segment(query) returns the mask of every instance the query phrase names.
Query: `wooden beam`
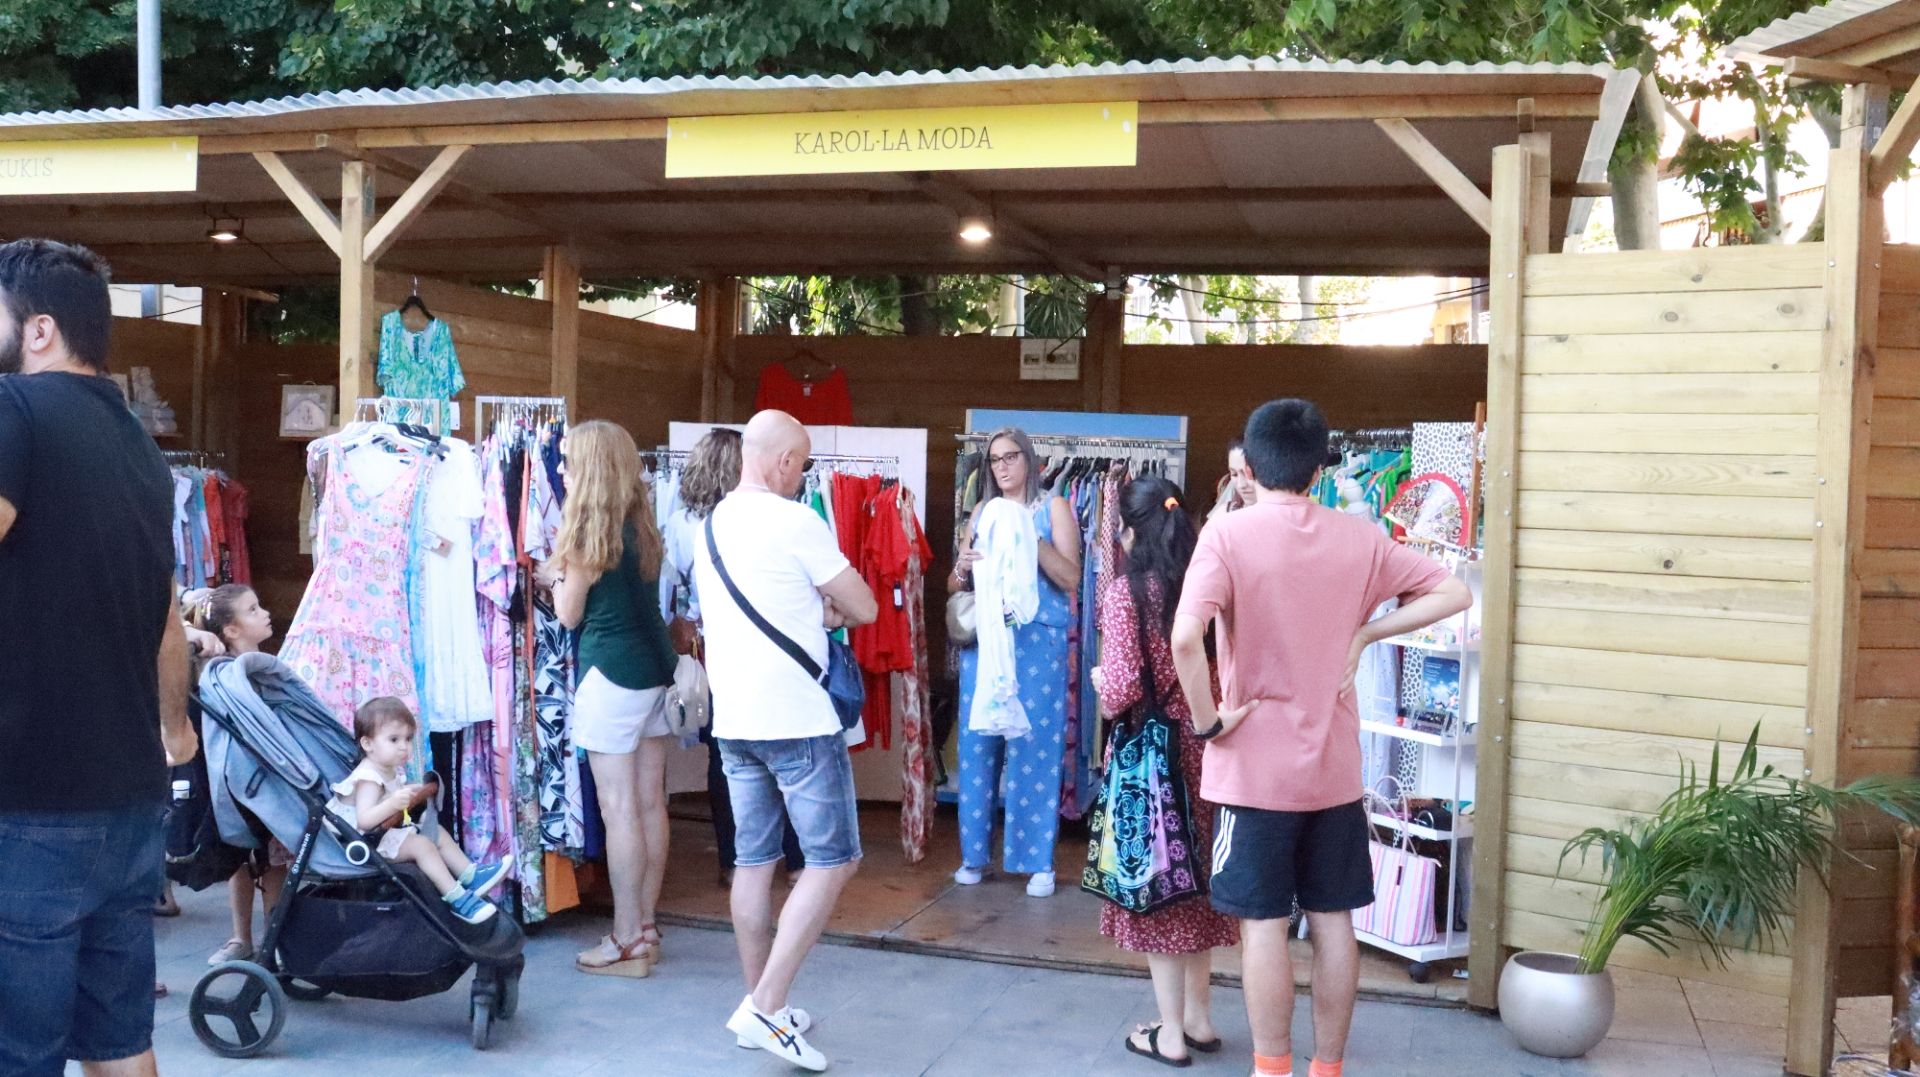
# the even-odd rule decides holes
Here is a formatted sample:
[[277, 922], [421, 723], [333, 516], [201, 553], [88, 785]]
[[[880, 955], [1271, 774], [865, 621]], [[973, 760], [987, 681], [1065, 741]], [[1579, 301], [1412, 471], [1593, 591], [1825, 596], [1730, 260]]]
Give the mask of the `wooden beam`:
[[365, 257], [365, 241], [369, 223], [374, 217], [376, 169], [370, 162], [351, 160], [342, 163], [342, 206], [340, 216], [340, 251], [339, 394], [340, 422], [343, 426], [353, 417], [358, 398], [378, 395], [374, 351], [374, 270]]
[[1821, 59], [1857, 66], [1867, 66], [1897, 61], [1904, 61], [1909, 53], [1920, 51], [1920, 26], [1906, 26], [1892, 32], [1836, 51]]
[[276, 154], [267, 152], [253, 154], [256, 159], [337, 258], [342, 252], [342, 224], [304, 182], [297, 177]]
[[[662, 117], [634, 117], [618, 119], [450, 125], [410, 125], [317, 131], [203, 136], [199, 152], [204, 156], [260, 152], [290, 152], [351, 142], [371, 150], [422, 146], [520, 144], [616, 141], [660, 141], [666, 137], [667, 120]], [[1363, 121], [1384, 117], [1415, 119], [1464, 118], [1510, 119], [1516, 115], [1516, 94], [1408, 94], [1396, 95], [1231, 99], [1203, 101], [1142, 101], [1138, 110], [1141, 125], [1290, 122]], [[1532, 94], [1535, 116], [1541, 120], [1598, 118], [1600, 104], [1590, 93], [1571, 94]]]
[[369, 231], [366, 238], [366, 261], [375, 263], [451, 180], [452, 172], [462, 158], [473, 149], [471, 145], [451, 145], [442, 149], [424, 171], [412, 181], [408, 188], [387, 210]]
[[1376, 125], [1483, 230], [1491, 232], [1492, 209], [1489, 197], [1407, 120], [1403, 118], [1384, 118], [1375, 120]]
[[580, 271], [572, 252], [562, 245], [548, 248], [542, 277], [543, 289], [551, 308], [550, 361], [550, 395], [566, 399], [569, 415], [578, 414], [578, 379], [580, 307], [579, 299]]
[[964, 218], [972, 217], [989, 223], [996, 235], [987, 242], [1009, 241], [1044, 257], [1057, 266], [1061, 272], [1087, 280], [1102, 279], [1099, 270], [1086, 260], [1059, 251], [1056, 244], [1003, 211], [998, 212], [965, 186], [948, 176], [922, 175], [915, 184], [920, 189]]
[[700, 419], [707, 422], [726, 422], [732, 415], [735, 390], [734, 352], [740, 321], [740, 290], [738, 277], [702, 280], [698, 294], [697, 321], [702, 340], [702, 389]]
[[1501, 944], [1505, 896], [1505, 834], [1514, 639], [1514, 562], [1518, 477], [1519, 390], [1523, 361], [1523, 293], [1525, 258], [1543, 242], [1531, 234], [1538, 218], [1531, 204], [1535, 191], [1533, 153], [1523, 145], [1497, 147], [1494, 153], [1489, 290], [1491, 322], [1485, 468], [1483, 483], [1485, 514], [1485, 581], [1476, 808], [1476, 828], [1491, 840], [1475, 842], [1472, 878], [1470, 974], [1470, 1004], [1483, 1009], [1494, 1009], [1506, 950]]
[[[1838, 778], [1845, 716], [1855, 693], [1860, 586], [1854, 573], [1864, 546], [1866, 487], [1863, 476], [1870, 439], [1873, 350], [1877, 334], [1882, 201], [1869, 192], [1870, 144], [1888, 99], [1885, 86], [1862, 84], [1849, 87], [1844, 96], [1841, 145], [1831, 153], [1826, 193], [1826, 273], [1824, 293], [1828, 325], [1820, 368], [1813, 578], [1812, 646], [1809, 656], [1803, 778], [1830, 785]], [[1807, 1077], [1827, 1074], [1834, 1048], [1837, 904], [1819, 875], [1803, 870], [1798, 884], [1793, 941], [1793, 979], [1789, 999], [1786, 1072]]]
[[1901, 105], [1890, 121], [1885, 131], [1873, 142], [1869, 160], [1867, 189], [1869, 197], [1877, 197], [1884, 192], [1906, 162], [1920, 139], [1920, 79], [1917, 79], [1905, 96]]
[[1891, 85], [1892, 79], [1888, 73], [1880, 70], [1827, 60], [1801, 57], [1792, 57], [1779, 64], [1787, 77], [1816, 82], [1825, 82], [1843, 85], [1862, 83], [1881, 85]]

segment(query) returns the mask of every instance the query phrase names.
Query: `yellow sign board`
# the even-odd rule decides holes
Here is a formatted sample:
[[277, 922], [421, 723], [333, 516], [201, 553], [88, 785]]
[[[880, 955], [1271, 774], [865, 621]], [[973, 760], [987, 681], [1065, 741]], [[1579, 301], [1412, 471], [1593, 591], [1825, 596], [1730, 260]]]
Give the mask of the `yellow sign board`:
[[102, 140], [56, 140], [25, 142], [0, 141], [0, 195], [58, 195], [186, 191], [197, 189], [198, 137], [152, 137]]
[[910, 171], [1128, 166], [1136, 164], [1138, 109], [1135, 101], [690, 117], [669, 119], [665, 174], [667, 178], [725, 177]]

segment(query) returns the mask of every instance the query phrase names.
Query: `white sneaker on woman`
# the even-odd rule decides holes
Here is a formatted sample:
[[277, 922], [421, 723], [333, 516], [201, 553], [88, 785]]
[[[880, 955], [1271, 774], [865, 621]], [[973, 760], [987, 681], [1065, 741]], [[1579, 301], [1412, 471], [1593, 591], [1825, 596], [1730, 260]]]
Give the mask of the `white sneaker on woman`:
[[1052, 896], [1055, 891], [1055, 872], [1048, 871], [1033, 874], [1027, 884], [1026, 891], [1029, 896], [1037, 898], [1044, 898]]
[[970, 867], [963, 865], [953, 873], [953, 879], [956, 884], [964, 886], [971, 886], [978, 885], [985, 879], [985, 869]]
[[[807, 1011], [789, 1005], [778, 1014], [771, 1015], [777, 1022], [784, 1021], [794, 1032], [805, 1033], [811, 1028], [811, 1018]], [[761, 1042], [743, 1035], [736, 1035], [737, 1046], [744, 1049], [757, 1049], [762, 1046]]]

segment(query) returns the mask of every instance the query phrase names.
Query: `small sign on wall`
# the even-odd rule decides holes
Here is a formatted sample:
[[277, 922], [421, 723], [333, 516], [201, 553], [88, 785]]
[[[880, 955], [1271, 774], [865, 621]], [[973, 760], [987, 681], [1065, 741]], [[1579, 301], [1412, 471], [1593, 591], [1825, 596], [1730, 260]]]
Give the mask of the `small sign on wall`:
[[282, 385], [280, 437], [284, 439], [297, 439], [308, 440], [326, 435], [331, 432], [336, 398], [336, 387], [328, 385]]
[[1048, 338], [1023, 338], [1021, 342], [1020, 365], [1020, 380], [1079, 380], [1082, 337], [1064, 339]]

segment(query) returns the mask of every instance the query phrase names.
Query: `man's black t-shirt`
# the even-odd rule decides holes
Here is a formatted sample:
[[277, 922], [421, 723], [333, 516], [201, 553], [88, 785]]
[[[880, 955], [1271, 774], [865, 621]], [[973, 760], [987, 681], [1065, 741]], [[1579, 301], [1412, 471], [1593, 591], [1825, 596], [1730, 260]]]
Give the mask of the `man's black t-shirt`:
[[173, 567], [171, 475], [156, 446], [128, 411], [116, 384], [104, 376], [43, 373], [0, 377], [0, 495], [14, 506], [18, 516], [0, 546], [0, 810], [80, 811], [112, 809], [165, 800], [167, 773], [159, 733], [157, 655], [170, 605]]

